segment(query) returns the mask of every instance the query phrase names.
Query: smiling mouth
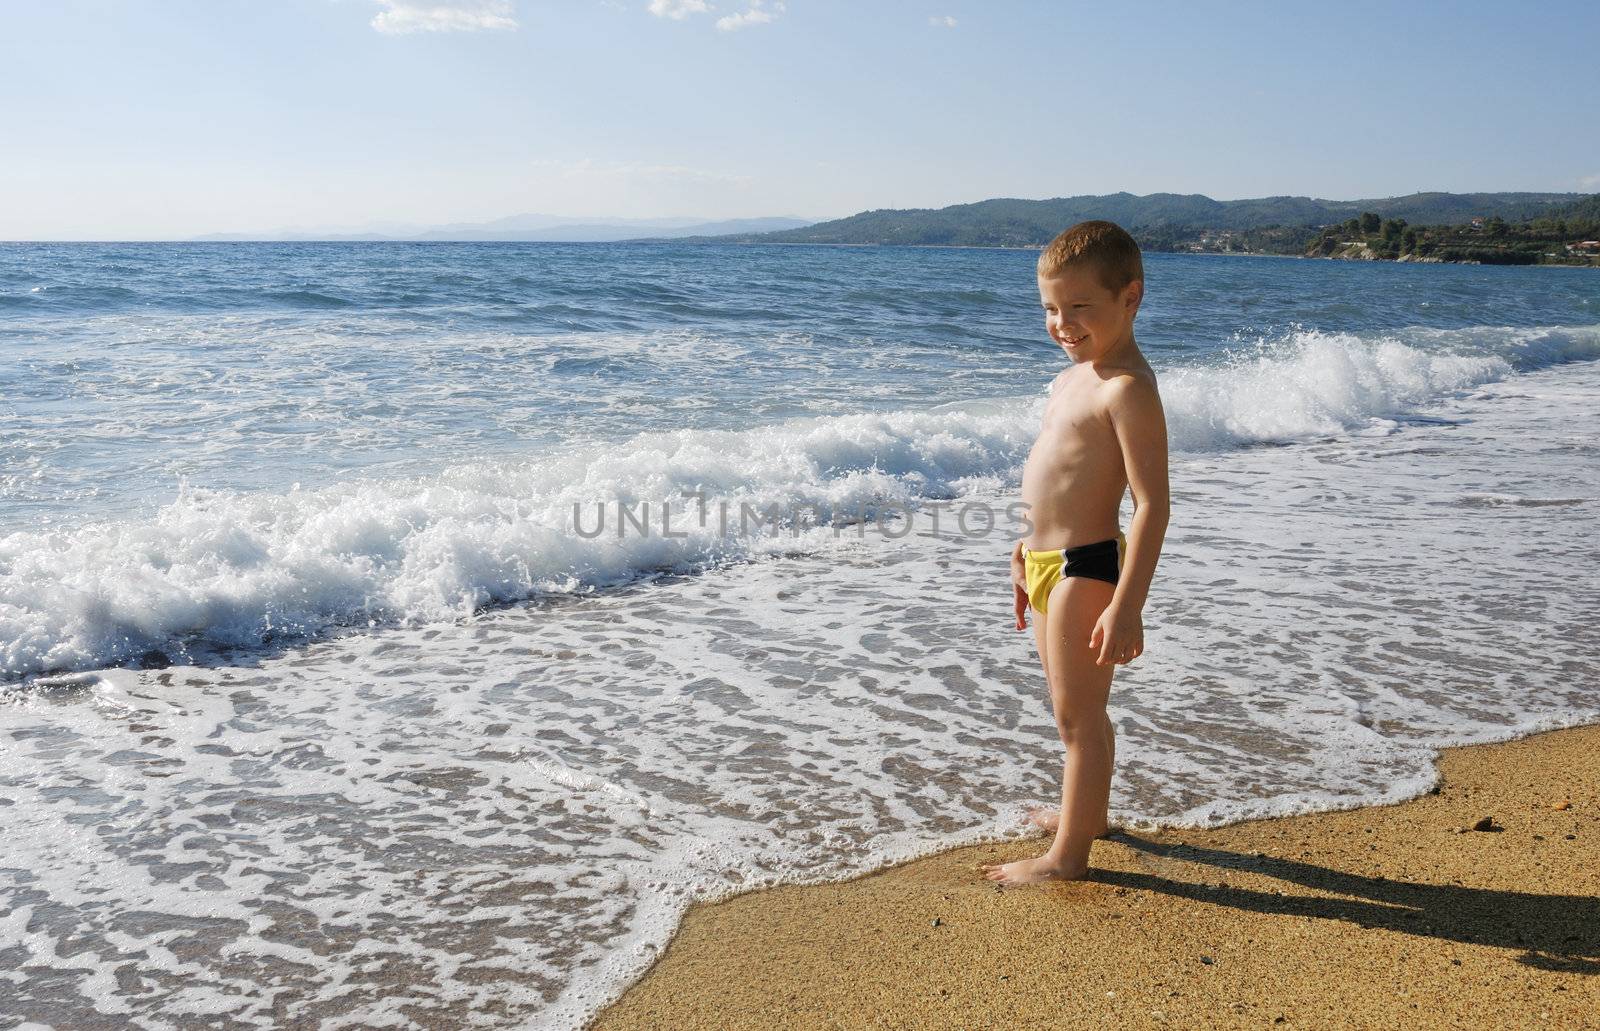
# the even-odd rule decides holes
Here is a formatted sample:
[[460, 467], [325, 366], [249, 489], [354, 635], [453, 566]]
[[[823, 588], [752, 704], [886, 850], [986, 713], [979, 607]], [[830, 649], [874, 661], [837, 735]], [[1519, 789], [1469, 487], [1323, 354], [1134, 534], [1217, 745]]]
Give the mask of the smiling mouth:
[[1082, 343], [1087, 337], [1087, 335], [1074, 338], [1069, 336], [1065, 338], [1065, 344], [1070, 347], [1074, 347]]

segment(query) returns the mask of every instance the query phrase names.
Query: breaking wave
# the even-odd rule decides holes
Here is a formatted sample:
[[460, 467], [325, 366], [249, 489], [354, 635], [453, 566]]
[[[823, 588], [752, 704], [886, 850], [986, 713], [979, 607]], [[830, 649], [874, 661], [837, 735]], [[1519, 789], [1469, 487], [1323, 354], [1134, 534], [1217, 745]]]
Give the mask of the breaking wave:
[[[235, 493], [184, 488], [150, 520], [90, 523], [51, 531], [22, 531], [0, 538], [0, 674], [8, 678], [115, 664], [218, 647], [246, 647], [382, 622], [427, 622], [459, 618], [484, 605], [588, 591], [659, 572], [691, 573], [717, 563], [800, 547], [825, 528], [1013, 485], [1036, 430], [1043, 399], [992, 399], [925, 410], [801, 419], [742, 431], [694, 430], [650, 434], [512, 463], [466, 463], [422, 479], [355, 481], [310, 491]], [[1576, 329], [1409, 331], [1406, 339], [1300, 331], [1226, 355], [1220, 363], [1166, 370], [1162, 387], [1174, 452], [1213, 450], [1347, 434], [1392, 433], [1400, 422], [1462, 390], [1549, 364], [1600, 357], [1600, 326]]]

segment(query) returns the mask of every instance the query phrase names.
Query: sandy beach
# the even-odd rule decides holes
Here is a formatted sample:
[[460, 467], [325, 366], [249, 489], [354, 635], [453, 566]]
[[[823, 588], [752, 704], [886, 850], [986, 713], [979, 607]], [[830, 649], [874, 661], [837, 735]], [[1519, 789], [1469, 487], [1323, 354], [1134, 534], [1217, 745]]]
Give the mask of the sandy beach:
[[1437, 791], [1404, 804], [1242, 823], [1215, 830], [1119, 834], [1095, 844], [1090, 880], [1002, 890], [980, 878], [978, 864], [1032, 855], [1041, 843], [1029, 841], [961, 848], [840, 884], [775, 888], [695, 907], [653, 971], [596, 1021], [598, 1029], [689, 1028], [1351, 1027], [1600, 1028], [1600, 726], [1444, 751]]

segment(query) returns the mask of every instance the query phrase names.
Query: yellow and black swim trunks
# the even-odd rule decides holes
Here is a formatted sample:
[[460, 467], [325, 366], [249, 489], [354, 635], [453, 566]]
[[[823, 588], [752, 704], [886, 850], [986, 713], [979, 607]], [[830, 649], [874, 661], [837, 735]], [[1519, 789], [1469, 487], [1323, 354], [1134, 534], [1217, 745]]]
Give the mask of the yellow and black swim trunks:
[[1048, 596], [1053, 588], [1062, 578], [1075, 576], [1096, 579], [1115, 585], [1118, 581], [1126, 546], [1125, 536], [1120, 530], [1116, 538], [1071, 548], [1032, 552], [1024, 546], [1022, 551], [1027, 590], [1031, 607], [1040, 614], [1045, 614]]

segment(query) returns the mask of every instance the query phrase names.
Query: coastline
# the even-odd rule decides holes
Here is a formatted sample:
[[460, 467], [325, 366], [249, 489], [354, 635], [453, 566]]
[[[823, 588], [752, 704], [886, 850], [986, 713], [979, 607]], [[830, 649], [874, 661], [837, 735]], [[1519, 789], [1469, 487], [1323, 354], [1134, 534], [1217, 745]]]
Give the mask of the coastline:
[[[776, 1027], [1004, 1027], [1081, 1026], [1109, 1019], [1128, 1027], [1272, 1026], [1277, 1027], [1600, 1026], [1600, 724], [1442, 750], [1436, 790], [1400, 804], [1247, 821], [1216, 829], [1124, 832], [1095, 844], [1090, 880], [1002, 890], [980, 878], [977, 864], [1025, 857], [1040, 848], [1039, 839], [961, 847], [841, 883], [776, 887], [692, 907], [668, 949], [645, 977], [593, 1021], [597, 1029]], [[1488, 816], [1493, 830], [1471, 829]]]
[[[848, 242], [834, 241], [777, 241], [702, 239], [698, 238], [640, 238], [606, 243], [641, 244], [675, 244], [756, 247], [897, 248], [938, 250], [1041, 251], [1045, 245], [920, 244], [877, 241]], [[1338, 255], [1293, 254], [1262, 251], [1178, 250], [1162, 250], [1151, 248], [1144, 250], [1145, 254], [1262, 258], [1383, 264], [1424, 264], [1484, 266], [1484, 262], [1473, 260], [1426, 259], [1414, 260]], [[1600, 268], [1600, 263], [1536, 262], [1525, 265], [1491, 265], [1487, 267], [1552, 267], [1586, 269]]]

